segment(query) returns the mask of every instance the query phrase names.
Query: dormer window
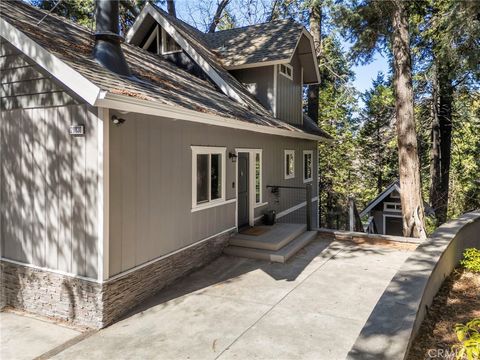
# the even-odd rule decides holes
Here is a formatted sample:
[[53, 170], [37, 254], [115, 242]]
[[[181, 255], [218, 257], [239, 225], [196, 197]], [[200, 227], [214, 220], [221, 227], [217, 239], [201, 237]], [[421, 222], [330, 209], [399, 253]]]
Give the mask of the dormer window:
[[162, 28], [161, 30], [162, 34], [162, 54], [168, 54], [172, 53], [181, 52], [182, 50], [181, 48], [167, 32]]
[[293, 68], [291, 65], [287, 64], [280, 64], [279, 69], [280, 74], [281, 74], [291, 80], [293, 79]]
[[180, 52], [182, 51], [181, 47], [177, 44], [173, 38], [162, 28], [157, 25], [150, 35], [145, 43], [142, 47], [148, 51], [159, 55], [163, 55]]

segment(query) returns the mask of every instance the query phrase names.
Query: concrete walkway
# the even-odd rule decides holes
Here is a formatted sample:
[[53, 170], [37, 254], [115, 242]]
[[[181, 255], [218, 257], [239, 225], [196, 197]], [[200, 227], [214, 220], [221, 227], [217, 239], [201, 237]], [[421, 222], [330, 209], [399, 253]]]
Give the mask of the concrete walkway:
[[194, 273], [136, 309], [128, 317], [57, 354], [55, 359], [304, 359], [327, 360], [344, 359], [377, 301], [394, 274], [411, 252], [376, 246], [356, 246], [349, 242], [316, 240], [286, 264], [271, 264], [254, 260], [223, 256], [208, 266]]
[[0, 358], [7, 360], [22, 360], [33, 359], [81, 335], [80, 332], [49, 322], [38, 319], [9, 312], [0, 312]]

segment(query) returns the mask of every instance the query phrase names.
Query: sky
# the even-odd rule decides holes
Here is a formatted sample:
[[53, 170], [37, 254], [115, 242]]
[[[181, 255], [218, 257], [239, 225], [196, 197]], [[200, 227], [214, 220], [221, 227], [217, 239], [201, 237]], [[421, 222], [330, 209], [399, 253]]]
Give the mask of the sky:
[[357, 91], [362, 92], [372, 87], [372, 81], [376, 78], [378, 73], [381, 72], [387, 74], [389, 70], [387, 59], [386, 59], [380, 55], [376, 55], [375, 60], [371, 63], [367, 65], [354, 66], [353, 70], [355, 73], [355, 79], [353, 84]]

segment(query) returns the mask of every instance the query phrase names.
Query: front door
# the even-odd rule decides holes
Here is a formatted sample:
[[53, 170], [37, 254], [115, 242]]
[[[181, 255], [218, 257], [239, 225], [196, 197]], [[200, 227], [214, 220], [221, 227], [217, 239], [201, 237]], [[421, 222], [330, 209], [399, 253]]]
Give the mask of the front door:
[[237, 200], [238, 208], [238, 227], [249, 225], [249, 163], [249, 153], [240, 152], [238, 155], [238, 161], [237, 159], [238, 167], [238, 188]]
[[385, 234], [388, 235], [403, 236], [403, 229], [402, 218], [400, 217], [385, 216], [385, 225], [384, 223], [385, 229]]

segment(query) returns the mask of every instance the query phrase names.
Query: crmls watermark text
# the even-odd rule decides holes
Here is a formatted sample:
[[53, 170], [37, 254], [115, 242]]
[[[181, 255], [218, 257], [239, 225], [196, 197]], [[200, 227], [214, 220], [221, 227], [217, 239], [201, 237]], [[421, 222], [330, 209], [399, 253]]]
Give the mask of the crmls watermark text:
[[435, 359], [450, 360], [454, 360], [456, 357], [456, 352], [455, 350], [447, 349], [431, 349], [427, 351], [428, 357], [427, 359]]

